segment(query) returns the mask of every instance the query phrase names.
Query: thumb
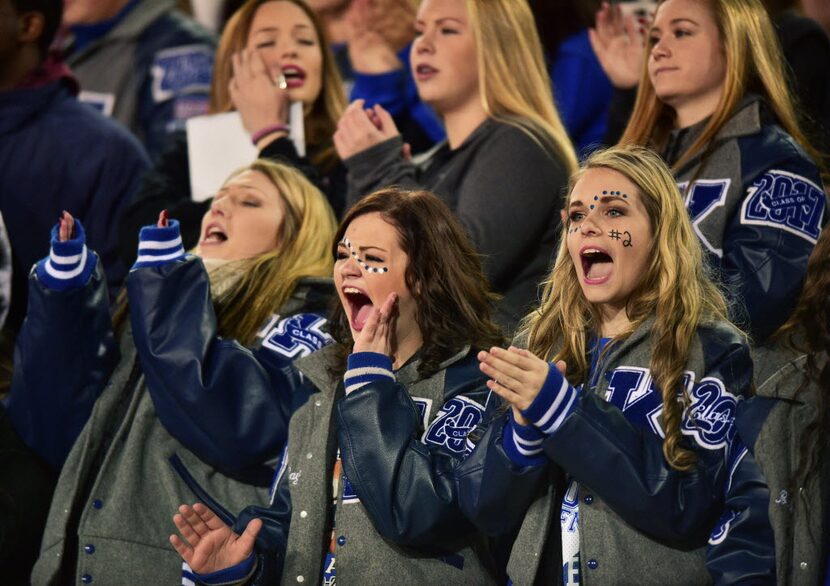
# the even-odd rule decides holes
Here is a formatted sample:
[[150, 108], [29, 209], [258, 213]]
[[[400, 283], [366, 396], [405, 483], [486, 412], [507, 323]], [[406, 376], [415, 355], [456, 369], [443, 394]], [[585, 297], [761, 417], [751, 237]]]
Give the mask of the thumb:
[[559, 372], [564, 376], [565, 376], [567, 369], [567, 365], [565, 361], [564, 360], [560, 360], [556, 362], [556, 367]]
[[263, 524], [261, 519], [256, 518], [251, 520], [244, 531], [237, 540], [237, 546], [242, 549], [241, 553], [247, 558], [251, 553], [253, 551], [257, 536], [262, 528]]
[[411, 145], [408, 143], [404, 143], [402, 150], [402, 154], [405, 160], [410, 163], [412, 162], [412, 154]]

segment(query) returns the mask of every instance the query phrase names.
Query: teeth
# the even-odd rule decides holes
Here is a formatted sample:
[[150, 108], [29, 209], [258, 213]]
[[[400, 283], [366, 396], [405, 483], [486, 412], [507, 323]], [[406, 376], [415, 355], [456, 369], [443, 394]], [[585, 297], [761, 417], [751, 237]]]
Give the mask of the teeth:
[[343, 292], [347, 294], [361, 294], [361, 292], [359, 289], [352, 287], [343, 287]]

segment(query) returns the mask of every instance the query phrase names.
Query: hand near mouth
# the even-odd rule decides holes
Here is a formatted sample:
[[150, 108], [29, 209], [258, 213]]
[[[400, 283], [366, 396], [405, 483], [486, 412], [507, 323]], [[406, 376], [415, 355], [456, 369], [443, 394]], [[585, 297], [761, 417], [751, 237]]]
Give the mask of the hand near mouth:
[[378, 353], [393, 357], [395, 324], [397, 318], [396, 305], [398, 297], [396, 293], [390, 293], [380, 308], [375, 307], [355, 342], [353, 352], [371, 352]]
[[[259, 52], [255, 49], [244, 49], [232, 56], [233, 77], [229, 85], [230, 98], [242, 119], [244, 128], [252, 134], [268, 127], [287, 123], [288, 119], [289, 98], [287, 90], [282, 88], [274, 81], [275, 77], [268, 69]], [[257, 144], [260, 149], [267, 145]]]
[[[508, 350], [496, 347], [478, 353], [481, 371], [492, 379], [487, 382], [488, 387], [511, 405], [514, 417], [519, 424], [527, 425], [528, 421], [519, 411], [527, 409], [538, 395], [547, 378], [549, 371], [549, 363], [537, 357], [529, 351], [511, 346]], [[564, 376], [566, 368], [565, 361], [557, 361], [556, 368]]]

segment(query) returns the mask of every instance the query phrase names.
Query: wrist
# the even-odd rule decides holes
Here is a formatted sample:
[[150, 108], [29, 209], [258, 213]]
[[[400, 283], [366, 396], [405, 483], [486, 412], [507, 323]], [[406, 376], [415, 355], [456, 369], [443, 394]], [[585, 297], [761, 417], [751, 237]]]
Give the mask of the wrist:
[[366, 385], [379, 380], [387, 379], [396, 380], [393, 368], [392, 361], [389, 356], [380, 353], [365, 351], [352, 353], [347, 359], [347, 370], [344, 374], [344, 381], [345, 393], [348, 395]]
[[153, 266], [159, 266], [184, 257], [185, 253], [181, 237], [179, 224], [177, 220], [171, 219], [168, 226], [163, 227], [153, 226], [145, 226], [140, 230], [137, 260], [132, 268], [139, 268]]
[[76, 219], [74, 229], [75, 237], [66, 241], [60, 241], [59, 236], [60, 226], [56, 225], [53, 229], [49, 256], [36, 264], [36, 272], [39, 279], [50, 289], [61, 291], [83, 286], [87, 283], [94, 269], [96, 258], [94, 254], [90, 254], [85, 244], [85, 233], [82, 223]]
[[285, 136], [289, 134], [290, 128], [287, 124], [279, 123], [274, 124], [270, 124], [262, 127], [251, 134], [251, 140], [254, 146], [261, 149], [264, 145], [259, 144], [267, 138], [272, 139], [277, 137], [276, 135], [281, 134]]

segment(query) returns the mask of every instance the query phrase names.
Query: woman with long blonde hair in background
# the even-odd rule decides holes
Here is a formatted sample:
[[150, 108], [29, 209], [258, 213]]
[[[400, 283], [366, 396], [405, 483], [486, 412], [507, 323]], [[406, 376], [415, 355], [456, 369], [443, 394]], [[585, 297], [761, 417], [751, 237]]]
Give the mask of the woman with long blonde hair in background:
[[760, 343], [785, 322], [796, 303], [808, 260], [823, 225], [826, 201], [818, 164], [821, 158], [800, 129], [775, 31], [760, 0], [665, 0], [659, 3], [648, 36], [648, 53], [641, 77], [636, 105], [620, 143], [646, 145], [660, 152], [676, 176], [696, 233], [718, 273], [720, 282], [734, 295], [730, 315]]
[[[700, 584], [708, 581], [702, 550], [722, 510], [737, 404], [750, 388], [752, 367], [746, 338], [726, 319], [726, 303], [706, 272], [702, 253], [670, 172], [655, 153], [639, 147], [619, 147], [593, 154], [572, 180], [566, 208], [568, 215], [555, 265], [545, 285], [541, 307], [527, 316], [514, 347], [480, 352], [481, 370], [490, 377], [489, 387], [510, 407], [490, 428], [459, 471], [461, 503], [470, 518], [487, 534], [517, 534], [507, 570], [514, 583], [529, 584], [541, 578], [572, 584], [591, 581], [654, 584]], [[643, 560], [643, 568], [631, 566], [632, 560]]]
[[[226, 24], [216, 52], [208, 113], [218, 114], [235, 110], [239, 112], [244, 126], [259, 152], [259, 157], [289, 164], [299, 169], [324, 193], [337, 216], [343, 212], [346, 189], [346, 174], [331, 141], [338, 121], [346, 105], [340, 75], [329, 46], [315, 14], [303, 0], [247, 0]], [[131, 263], [135, 260], [136, 236], [141, 226], [154, 222], [159, 209], [168, 209], [179, 221], [185, 248], [192, 248], [198, 241], [200, 221], [210, 202], [192, 202], [187, 137], [183, 135], [158, 158], [123, 217], [121, 232], [121, 256]], [[304, 106], [304, 124], [307, 155], [301, 158], [288, 135], [289, 102], [302, 102]]]
[[504, 297], [497, 307], [498, 321], [511, 330], [537, 297], [537, 284], [545, 275], [556, 240], [562, 191], [578, 160], [554, 106], [542, 50], [528, 4], [509, 0], [424, 0], [419, 7], [410, 61], [421, 100], [433, 107], [443, 120], [448, 139], [418, 165], [413, 164], [389, 114], [379, 106], [367, 111], [360, 99], [349, 106], [339, 123], [334, 143], [349, 172], [349, 203], [377, 189], [389, 185], [428, 189], [436, 193], [454, 211], [483, 260], [492, 289]]
[[172, 583], [181, 580], [179, 557], [167, 549], [167, 511], [203, 486], [229, 507], [268, 502], [268, 485], [285, 442], [293, 394], [300, 381], [292, 360], [325, 346], [331, 338], [324, 332], [326, 307], [332, 295], [330, 244], [336, 225], [326, 198], [294, 168], [260, 159], [231, 176], [218, 191], [202, 221], [200, 241], [194, 255], [185, 255], [177, 223], [162, 212], [157, 225], [142, 228], [137, 261], [127, 279], [128, 318], [113, 327], [99, 257], [85, 245], [83, 225], [66, 212], [53, 230], [51, 255], [36, 265], [30, 277], [31, 304], [17, 347], [18, 361], [7, 411], [20, 437], [60, 475], [32, 579], [33, 583], [120, 583], [127, 577], [143, 584]]

